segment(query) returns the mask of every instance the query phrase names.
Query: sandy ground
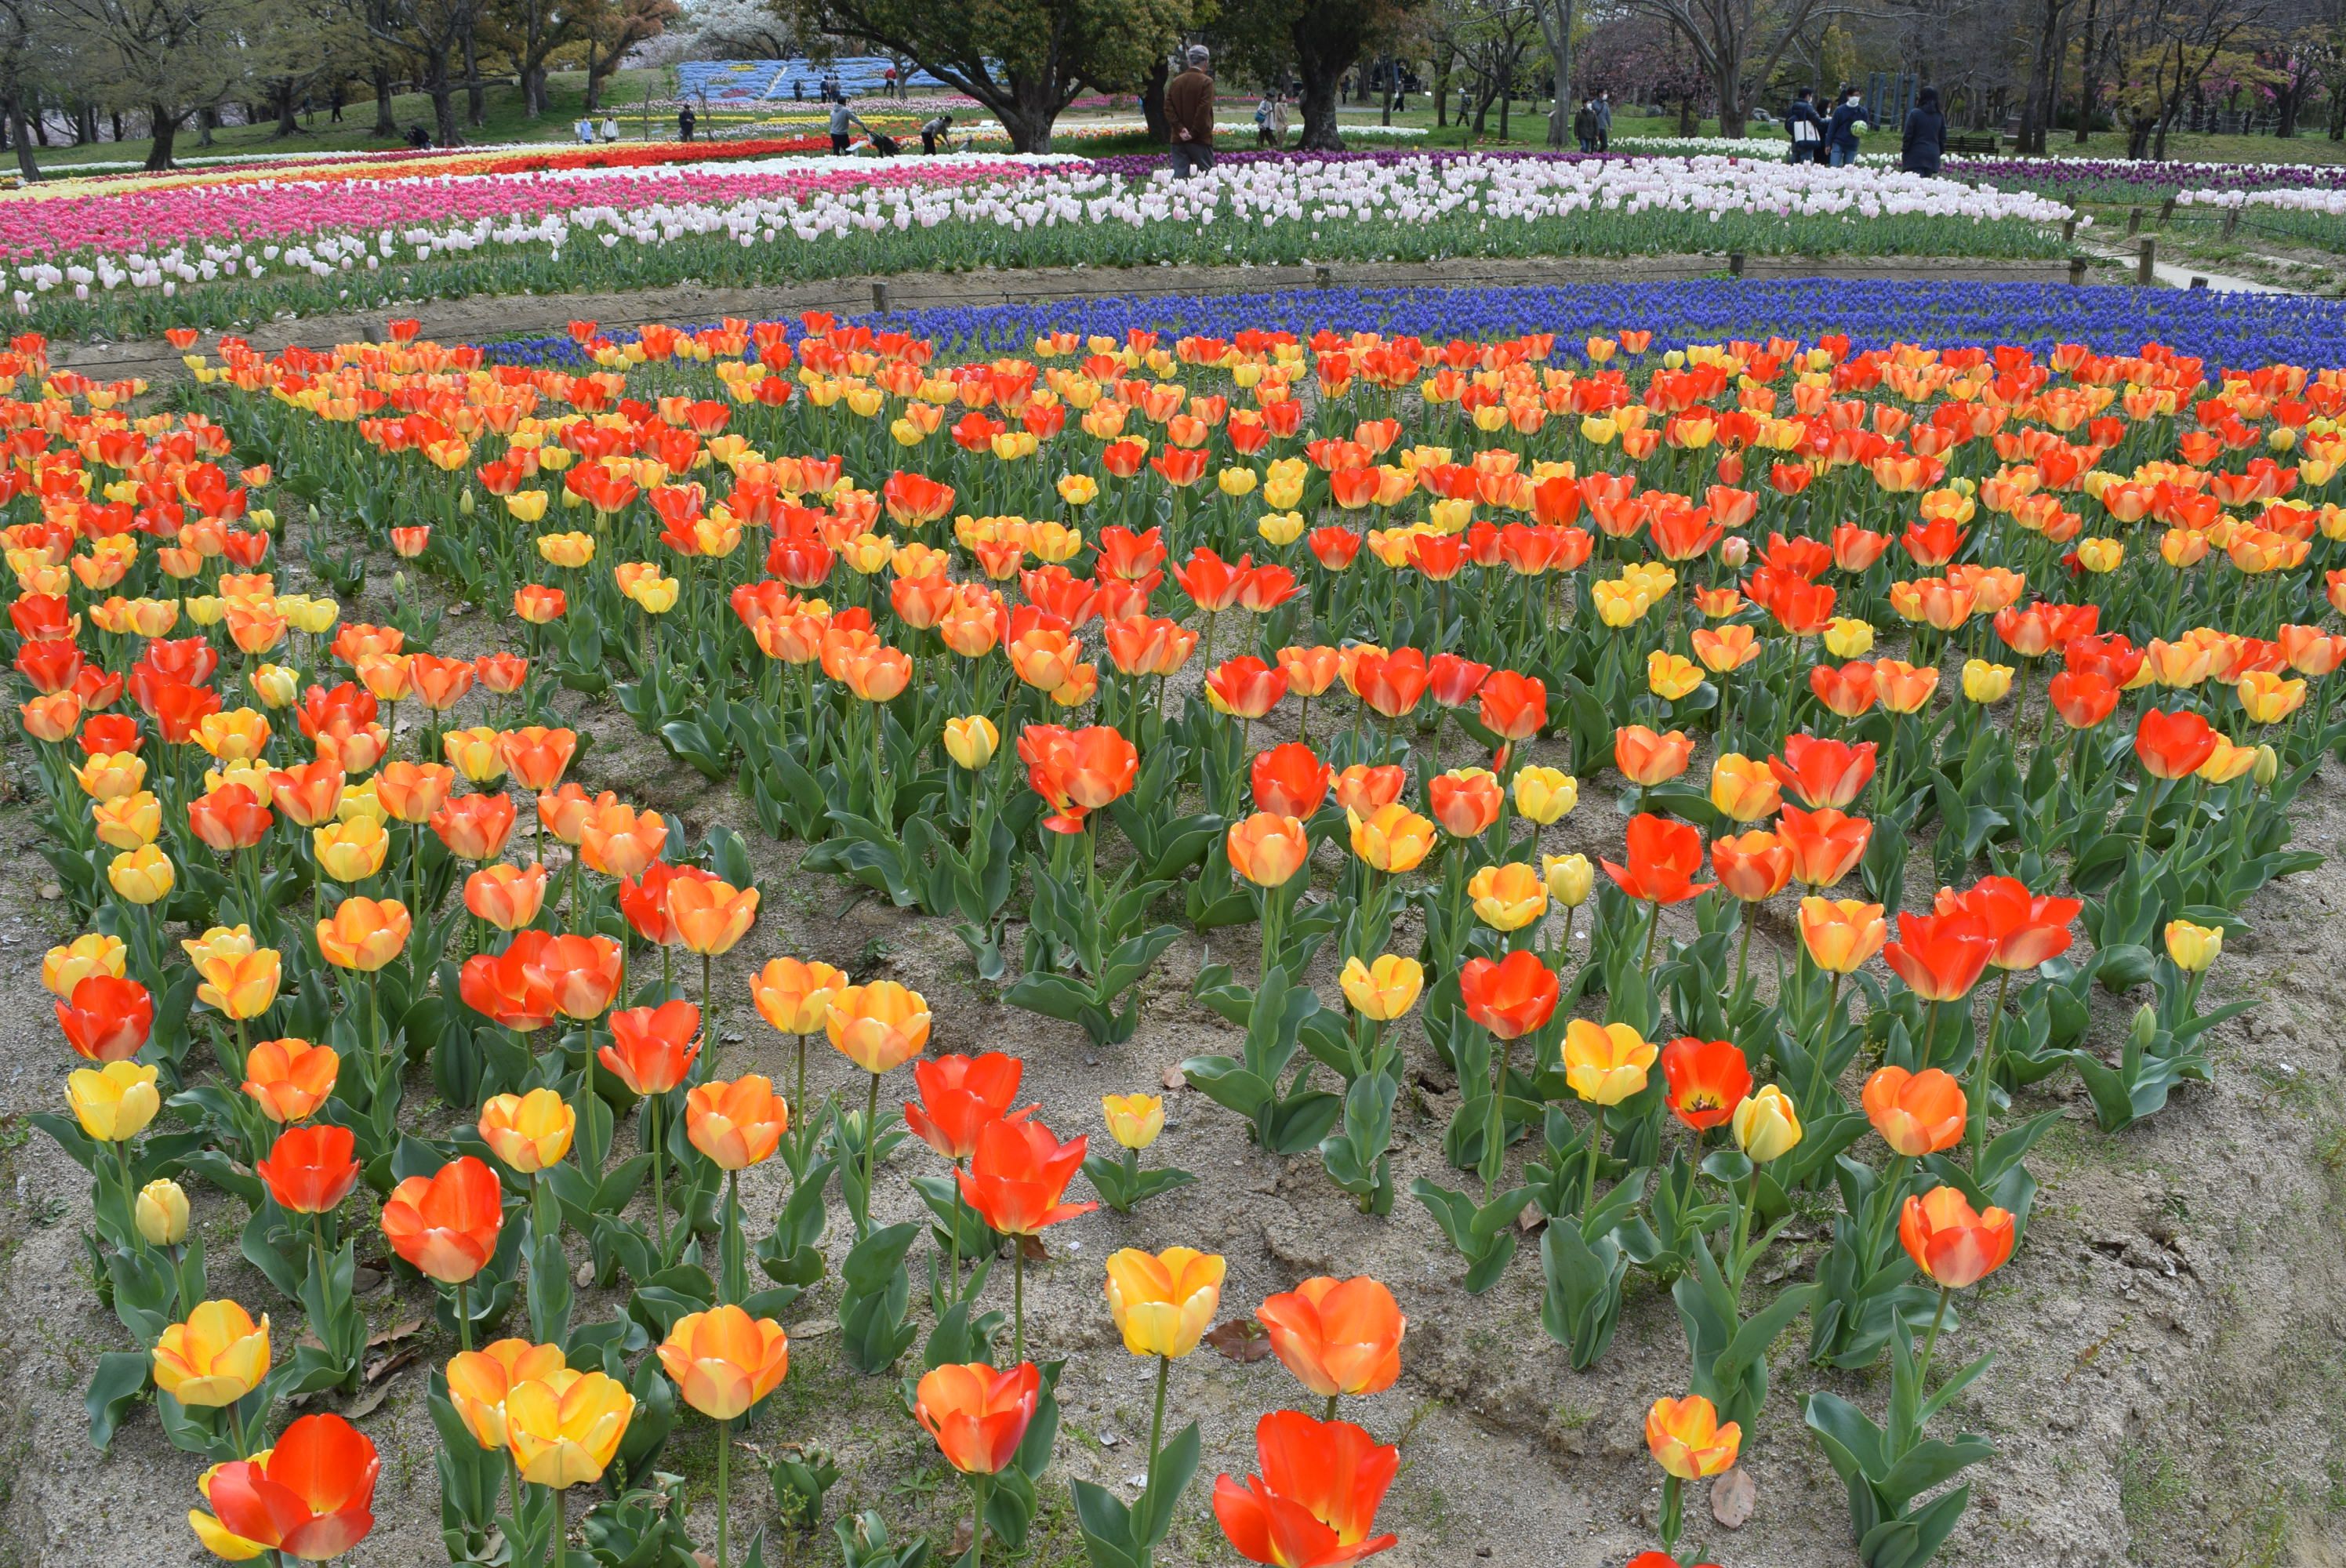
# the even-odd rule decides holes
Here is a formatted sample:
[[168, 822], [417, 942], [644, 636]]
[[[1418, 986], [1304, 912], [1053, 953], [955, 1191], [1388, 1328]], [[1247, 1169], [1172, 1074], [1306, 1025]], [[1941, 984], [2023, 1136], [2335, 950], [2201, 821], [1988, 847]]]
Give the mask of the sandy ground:
[[[2045, 1186], [2023, 1251], [1950, 1336], [1943, 1358], [1995, 1351], [1998, 1364], [1956, 1404], [1950, 1425], [1992, 1436], [2000, 1457], [1974, 1471], [1974, 1506], [1941, 1560], [1964, 1568], [2340, 1564], [2346, 1509], [2346, 1359], [2339, 1349], [2346, 1319], [2346, 1096], [2332, 1021], [2346, 1008], [2341, 878], [2333, 867], [2266, 889], [2212, 976], [2206, 1004], [2247, 995], [2258, 1005], [2213, 1035], [2217, 1078], [2124, 1135], [2101, 1135], [2073, 1077], [2056, 1077], [2022, 1108], [2064, 1107], [2031, 1163]], [[1148, 1161], [1191, 1169], [1202, 1181], [1121, 1217], [1103, 1209], [1050, 1233], [1050, 1260], [1029, 1270], [1030, 1328], [1040, 1357], [1066, 1357], [1060, 1470], [1117, 1485], [1139, 1470], [1152, 1368], [1125, 1353], [1101, 1298], [1101, 1258], [1119, 1246], [1194, 1245], [1229, 1257], [1224, 1319], [1311, 1274], [1371, 1272], [1391, 1283], [1411, 1319], [1400, 1383], [1351, 1410], [1405, 1456], [1381, 1522], [1402, 1535], [1393, 1567], [1617, 1565], [1652, 1541], [1660, 1478], [1641, 1441], [1645, 1406], [1685, 1388], [1686, 1351], [1670, 1300], [1635, 1273], [1618, 1338], [1596, 1369], [1577, 1375], [1540, 1328], [1537, 1247], [1527, 1244], [1496, 1288], [1469, 1297], [1457, 1259], [1405, 1187], [1413, 1174], [1446, 1178], [1439, 1138], [1452, 1104], [1437, 1070], [1420, 1073], [1397, 1121], [1400, 1200], [1389, 1219], [1363, 1218], [1317, 1167], [1254, 1151], [1238, 1117], [1192, 1092], [1168, 1094], [1168, 1128]], [[182, 1522], [200, 1463], [171, 1449], [142, 1410], [103, 1458], [87, 1445], [81, 1393], [99, 1353], [128, 1343], [85, 1280], [86, 1181], [26, 1115], [58, 1105], [66, 1060], [36, 977], [40, 952], [70, 933], [66, 904], [43, 901], [28, 759], [14, 743], [5, 759], [16, 801], [0, 811], [0, 1563], [52, 1568], [209, 1561]], [[1136, 1038], [1099, 1052], [1076, 1029], [1002, 1005], [945, 926], [793, 870], [800, 848], [762, 839], [737, 797], [663, 756], [608, 706], [577, 719], [601, 736], [580, 769], [587, 784], [678, 816], [685, 842], [723, 820], [749, 839], [767, 898], [755, 931], [718, 969], [723, 1069], [784, 1074], [790, 1049], [747, 1005], [746, 975], [776, 953], [816, 957], [923, 991], [935, 1013], [934, 1051], [1011, 1050], [1027, 1060], [1026, 1093], [1061, 1135], [1101, 1133], [1098, 1095], [1152, 1087], [1184, 1056], [1236, 1047], [1232, 1033], [1188, 997], [1208, 944], [1186, 935], [1152, 975]], [[814, 1440], [842, 1463], [830, 1513], [876, 1507], [893, 1524], [951, 1533], [964, 1494], [897, 1401], [894, 1380], [855, 1375], [837, 1352], [834, 1278], [795, 1307], [790, 1378], [742, 1439], [755, 1451]], [[1841, 1488], [1798, 1420], [1804, 1394], [1829, 1386], [1878, 1411], [1887, 1374], [1818, 1374], [1798, 1324], [1773, 1355], [1774, 1392], [1745, 1450], [1758, 1509], [1732, 1533], [1691, 1499], [1688, 1541], [1737, 1568], [1818, 1568], [1852, 1563]], [[441, 1561], [426, 1370], [454, 1349], [424, 1335], [425, 1359], [391, 1375], [361, 1422], [384, 1454], [375, 1532], [349, 1561], [370, 1567]], [[1174, 1416], [1203, 1422], [1206, 1457], [1162, 1562], [1229, 1563], [1205, 1502], [1213, 1474], [1250, 1469], [1253, 1419], [1299, 1396], [1276, 1359], [1241, 1366], [1204, 1350], [1176, 1366]], [[298, 1334], [298, 1314], [235, 1257], [240, 1206], [199, 1191], [215, 1291], [273, 1311], [281, 1355]], [[2303, 797], [2298, 843], [2335, 854], [2346, 820], [2346, 780], [2333, 766]], [[1049, 1487], [1028, 1554], [1018, 1561], [1069, 1568], [1084, 1561], [1063, 1486]], [[1592, 787], [1545, 848], [1613, 850], [1621, 831], [1606, 790]], [[689, 1478], [701, 1527], [710, 1527], [711, 1430], [688, 1418], [662, 1463]], [[881, 1184], [882, 1220], [917, 1217], [904, 1177], [939, 1166], [909, 1141]], [[1760, 1265], [1762, 1287], [1807, 1277], [1819, 1249], [1812, 1224]], [[382, 1283], [362, 1303], [379, 1331], [425, 1309], [421, 1289]], [[770, 1563], [835, 1563], [827, 1531], [769, 1541]], [[737, 1527], [774, 1516], [758, 1466], [737, 1462]], [[781, 1192], [777, 1161], [743, 1182], [751, 1227], [769, 1225]], [[460, 1121], [418, 1074], [407, 1093], [434, 1131]], [[860, 1074], [818, 1047], [818, 1087], [862, 1092]], [[2135, 1003], [2097, 998], [2096, 1041], [2111, 1046]], [[1215, 956], [1246, 968], [1256, 939], [1250, 927], [1217, 933]], [[834, 1196], [831, 1260], [844, 1257], [845, 1212]], [[609, 1316], [617, 1303], [588, 1292], [578, 1320]]]

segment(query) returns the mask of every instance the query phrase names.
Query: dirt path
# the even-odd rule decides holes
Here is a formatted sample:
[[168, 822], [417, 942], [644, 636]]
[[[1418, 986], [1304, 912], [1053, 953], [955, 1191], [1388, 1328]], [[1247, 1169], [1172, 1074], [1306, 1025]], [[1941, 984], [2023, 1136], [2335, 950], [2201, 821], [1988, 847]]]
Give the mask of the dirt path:
[[[561, 334], [573, 319], [593, 320], [607, 332], [653, 323], [699, 324], [731, 316], [768, 320], [813, 310], [845, 314], [891, 309], [965, 308], [1043, 300], [1270, 291], [1323, 287], [1368, 288], [1529, 286], [1594, 282], [1659, 282], [1727, 273], [1730, 260], [1723, 254], [1278, 267], [1035, 270], [844, 278], [770, 289], [724, 290], [690, 285], [611, 294], [494, 297], [416, 302], [394, 310], [275, 321], [242, 334], [260, 351], [382, 338], [386, 318], [413, 316], [428, 339], [450, 343]], [[1912, 260], [1753, 257], [1747, 260], [1742, 276], [1755, 280], [1821, 276], [1861, 280], [2055, 282], [2067, 279], [2066, 262], [1916, 259]], [[141, 376], [158, 385], [185, 376], [180, 353], [160, 340], [119, 343], [52, 345], [55, 362], [99, 379]]]

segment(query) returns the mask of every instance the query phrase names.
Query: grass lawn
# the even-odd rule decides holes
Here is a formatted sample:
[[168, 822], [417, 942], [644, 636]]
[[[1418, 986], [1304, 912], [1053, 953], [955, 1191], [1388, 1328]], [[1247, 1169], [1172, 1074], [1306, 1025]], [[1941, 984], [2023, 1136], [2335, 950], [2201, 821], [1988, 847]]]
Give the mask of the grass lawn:
[[[368, 100], [345, 104], [342, 124], [332, 124], [323, 102], [302, 121], [304, 131], [291, 137], [278, 137], [274, 122], [216, 128], [210, 147], [201, 147], [194, 126], [182, 127], [173, 148], [178, 159], [250, 153], [314, 153], [382, 149], [404, 145], [404, 140], [373, 137], [374, 104]], [[457, 111], [461, 135], [472, 144], [568, 140], [584, 103], [586, 77], [582, 71], [551, 76], [547, 113], [534, 120], [526, 115], [521, 92], [515, 86], [490, 85], [484, 89], [485, 121], [480, 128], [464, 126], [465, 98], [459, 91]], [[665, 68], [618, 71], [605, 81], [602, 110], [618, 117], [624, 139], [638, 139], [645, 127], [640, 107], [648, 93], [656, 102], [672, 92], [672, 73]], [[46, 172], [64, 172], [85, 163], [144, 162], [151, 144], [145, 137], [36, 149], [36, 164]], [[411, 92], [393, 99], [393, 118], [402, 127], [434, 124], [430, 97]], [[649, 125], [654, 138], [674, 136], [673, 115], [655, 112]]]

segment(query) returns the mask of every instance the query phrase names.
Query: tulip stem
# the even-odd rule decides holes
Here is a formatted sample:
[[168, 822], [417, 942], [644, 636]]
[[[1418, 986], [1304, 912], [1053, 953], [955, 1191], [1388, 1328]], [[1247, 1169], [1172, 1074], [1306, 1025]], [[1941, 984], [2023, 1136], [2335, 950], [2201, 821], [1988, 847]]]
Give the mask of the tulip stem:
[[1983, 1158], [1992, 1088], [1994, 1054], [1997, 1048], [2001, 1021], [2012, 972], [2007, 969], [2002, 971], [1988, 1033], [1980, 1051], [1969, 1113], [1970, 1166], [1975, 1175]]
[[381, 1088], [381, 1076], [385, 1065], [384, 1043], [382, 1036], [378, 1002], [378, 971], [370, 969], [367, 973], [368, 1019], [368, 1034], [371, 1054], [377, 1076], [372, 1091], [379, 1093]]
[[1682, 1527], [1683, 1511], [1683, 1481], [1676, 1474], [1665, 1475], [1659, 1529], [1665, 1550], [1675, 1561], [1675, 1548]]
[[1154, 1469], [1159, 1451], [1166, 1403], [1170, 1361], [1170, 1357], [1159, 1355], [1157, 1372], [1151, 1428], [1147, 1471], [1149, 1480], [1154, 1480]]
[[985, 1510], [991, 1481], [991, 1476], [974, 1474], [970, 1477], [974, 1501], [973, 1532], [969, 1558], [970, 1568], [980, 1568], [982, 1561], [983, 1541], [985, 1526]]
[[131, 1216], [130, 1239], [134, 1252], [143, 1255], [148, 1249], [144, 1236], [137, 1223], [138, 1191], [127, 1139], [115, 1141], [113, 1145], [119, 1167], [126, 1211]]
[[668, 1242], [664, 1187], [664, 1153], [662, 1145], [662, 1095], [648, 1095], [644, 1105], [651, 1159], [656, 1236], [659, 1257], [663, 1267], [667, 1265]]
[[1658, 901], [1651, 902], [1647, 933], [1641, 962], [1641, 972], [1650, 977], [1652, 960], [1658, 936], [1660, 904]]
[[874, 1073], [868, 1074], [870, 1081], [864, 1127], [864, 1197], [863, 1206], [866, 1231], [868, 1235], [876, 1179], [877, 1108], [880, 1074]]
[[1603, 1132], [1601, 1109], [1592, 1104], [1586, 1169], [1586, 1191], [1582, 1212], [1584, 1216], [1593, 1212], [1596, 1196]]
[[456, 1283], [456, 1318], [461, 1349], [468, 1354], [473, 1350], [473, 1328], [469, 1307], [469, 1279]]
[[713, 954], [704, 952], [701, 955], [702, 983], [700, 1009], [705, 1036], [715, 1033], [714, 1018], [710, 1009]]
[[729, 1568], [729, 1455], [732, 1422], [729, 1418], [718, 1421], [719, 1441], [717, 1459], [718, 1561], [719, 1568]]
[[1952, 1289], [1942, 1284], [1939, 1293], [1939, 1302], [1925, 1339], [1916, 1375], [1916, 1391], [1919, 1396], [1928, 1387], [1928, 1375], [1938, 1338], [1947, 1311]]
[[1327, 1397], [1322, 1419], [1324, 1422], [1332, 1422], [1337, 1419], [1341, 1394], [1332, 1393]]
[[1013, 1237], [1014, 1278], [1014, 1366], [1025, 1361], [1024, 1322], [1024, 1282], [1025, 1236]]
[[[1824, 1084], [1824, 1064], [1839, 1011], [1839, 994], [1846, 974], [1838, 969], [1833, 972], [1830, 984], [1828, 1005], [1810, 1051], [1808, 1090], [1804, 1099], [1805, 1114], [1814, 1117]], [[1927, 1032], [1923, 1048], [1928, 1054]]]
[[519, 1462], [509, 1445], [505, 1449], [509, 1506], [515, 1523], [518, 1527], [521, 1506], [521, 1475]]
[[1743, 911], [1742, 929], [1739, 944], [1738, 964], [1733, 992], [1739, 996], [1745, 983], [1748, 968], [1748, 957], [1755, 921], [1756, 909], [1747, 907]]
[[955, 1211], [950, 1239], [949, 1271], [952, 1300], [960, 1301], [961, 1210], [963, 1201], [960, 1196], [960, 1181], [963, 1166], [962, 1157], [957, 1156], [953, 1159], [954, 1181], [953, 1191]]

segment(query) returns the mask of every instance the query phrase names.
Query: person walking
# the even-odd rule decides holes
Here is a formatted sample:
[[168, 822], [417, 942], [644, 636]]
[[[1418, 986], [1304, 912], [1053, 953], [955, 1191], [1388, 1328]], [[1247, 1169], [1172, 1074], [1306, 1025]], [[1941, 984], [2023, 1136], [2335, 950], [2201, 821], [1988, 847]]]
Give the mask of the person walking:
[[1593, 103], [1596, 124], [1596, 151], [1603, 152], [1609, 149], [1609, 137], [1613, 116], [1609, 89], [1600, 91]]
[[1790, 161], [1795, 164], [1821, 162], [1823, 158], [1826, 122], [1815, 105], [1813, 89], [1801, 87], [1786, 112], [1786, 123], [1790, 143]]
[[1169, 127], [1171, 160], [1175, 177], [1183, 179], [1209, 169], [1213, 163], [1214, 85], [1209, 70], [1210, 54], [1204, 46], [1191, 46], [1185, 54], [1186, 67], [1165, 89], [1165, 109]]
[[1858, 126], [1870, 124], [1857, 89], [1845, 86], [1828, 123], [1826, 141], [1829, 165], [1836, 168], [1854, 165], [1859, 156]]
[[842, 97], [834, 100], [830, 115], [829, 127], [833, 155], [844, 155], [850, 150], [850, 127], [861, 127], [869, 134], [870, 127], [854, 114], [845, 99]]
[[1945, 121], [1935, 86], [1923, 86], [1920, 90], [1915, 106], [1910, 112], [1902, 127], [1901, 169], [1923, 175], [1937, 175], [1944, 152]]
[[1595, 100], [1585, 100], [1575, 114], [1572, 129], [1581, 153], [1589, 154], [1597, 151], [1598, 124]]
[[692, 107], [688, 103], [680, 108], [678, 118], [680, 139], [688, 144], [693, 140], [696, 125], [696, 117]]

